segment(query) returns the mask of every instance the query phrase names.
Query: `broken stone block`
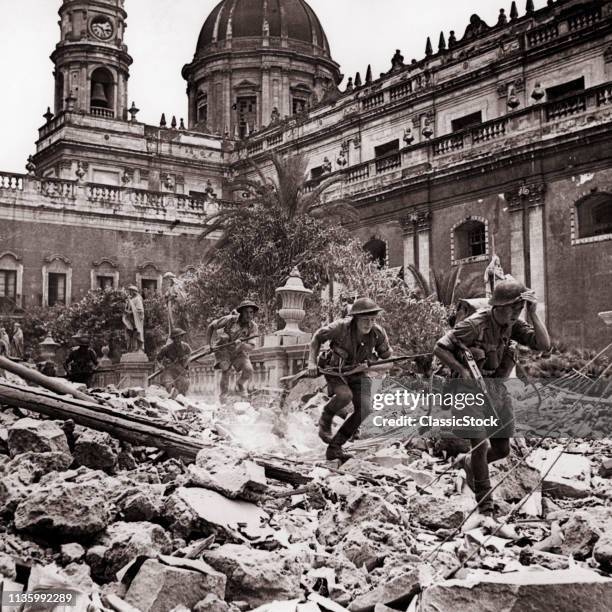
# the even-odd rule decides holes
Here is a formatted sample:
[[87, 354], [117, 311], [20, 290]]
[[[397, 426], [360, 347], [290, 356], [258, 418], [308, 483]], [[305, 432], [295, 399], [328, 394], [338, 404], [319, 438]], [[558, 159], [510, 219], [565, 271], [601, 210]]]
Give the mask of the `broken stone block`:
[[226, 544], [215, 550], [205, 552], [203, 556], [207, 563], [227, 576], [227, 599], [231, 601], [245, 600], [252, 608], [276, 600], [280, 601], [301, 596], [300, 584], [301, 568], [300, 564], [291, 561], [288, 557], [276, 552], [253, 549], [243, 545]]
[[80, 544], [76, 543], [69, 543], [62, 545], [60, 550], [61, 554], [62, 563], [66, 565], [76, 562], [80, 561], [85, 555], [85, 550]]
[[385, 522], [397, 523], [401, 517], [397, 508], [385, 500], [380, 496], [364, 489], [358, 489], [349, 496], [347, 503], [348, 510], [351, 514], [352, 521], [356, 523], [373, 519]]
[[456, 501], [443, 498], [435, 498], [431, 496], [417, 496], [412, 498], [408, 508], [412, 518], [422, 525], [433, 530], [440, 529], [453, 529], [459, 527], [466, 515], [465, 511], [457, 507]]
[[564, 556], [528, 547], [526, 548], [522, 549], [519, 555], [519, 560], [522, 565], [529, 566], [538, 565], [544, 568], [552, 570], [569, 569], [569, 558]]
[[577, 511], [573, 513], [569, 520], [563, 526], [563, 531], [564, 539], [560, 547], [562, 553], [566, 555], [571, 555], [580, 560], [585, 560], [591, 556], [594, 547], [601, 535], [610, 530], [612, 523], [612, 510], [598, 509], [593, 509]]
[[81, 432], [76, 441], [74, 449], [74, 457], [77, 464], [91, 469], [109, 471], [113, 470], [117, 464], [119, 451], [119, 443], [115, 440], [106, 432], [101, 432], [89, 429], [86, 429]]
[[99, 484], [57, 480], [46, 486], [39, 486], [23, 501], [16, 507], [14, 520], [17, 530], [56, 536], [62, 539], [70, 539], [93, 535], [103, 530], [111, 521], [110, 502]]
[[7, 579], [11, 580], [15, 579], [16, 575], [16, 565], [15, 560], [11, 556], [0, 551], [0, 579], [3, 577]]
[[173, 548], [171, 539], [161, 526], [146, 522], [118, 522], [112, 524], [95, 539], [94, 545], [87, 553], [86, 560], [91, 567], [94, 577], [103, 582], [111, 581], [116, 579], [116, 572], [138, 556], [154, 557], [158, 554], [169, 554]]
[[255, 505], [248, 502], [228, 499], [216, 492], [201, 488], [193, 488], [179, 487], [168, 499], [164, 508], [164, 516], [170, 521], [172, 530], [183, 537], [187, 537], [193, 533], [200, 535], [205, 535], [218, 532], [231, 534], [240, 528], [246, 531], [257, 531], [264, 520], [269, 518], [267, 513]]
[[229, 604], [222, 600], [214, 594], [210, 593], [201, 601], [196, 604], [193, 608], [193, 612], [230, 612], [230, 608]]
[[27, 476], [28, 483], [33, 483], [37, 482], [45, 475], [52, 472], [66, 470], [71, 464], [73, 460], [70, 454], [55, 452], [25, 452], [16, 456], [4, 466], [4, 472], [7, 474], [14, 474], [18, 472], [22, 475], [22, 480], [25, 481]]
[[612, 573], [612, 533], [606, 533], [596, 543], [593, 550], [593, 557], [599, 564], [603, 570], [609, 573]]
[[221, 599], [225, 598], [226, 577], [202, 561], [194, 561], [161, 555], [159, 559], [148, 559], [144, 561], [130, 585], [124, 599], [129, 604], [137, 608], [142, 612], [167, 612], [177, 605], [184, 605], [191, 608], [211, 593]]
[[25, 418], [18, 421], [9, 427], [7, 443], [10, 456], [13, 457], [22, 453], [31, 452], [37, 453], [56, 452], [63, 453], [70, 456], [70, 452], [67, 439], [63, 430], [56, 422], [44, 420], [39, 420], [31, 418]]
[[608, 478], [612, 477], [612, 458], [607, 458], [609, 459], [604, 459], [598, 471], [599, 476], [603, 478]]
[[190, 465], [188, 469], [189, 482], [194, 486], [202, 487], [216, 491], [231, 499], [244, 499], [248, 501], [256, 501], [267, 488], [267, 482], [264, 468], [251, 461], [244, 461], [237, 465], [216, 466], [208, 468], [204, 468], [197, 465]]
[[554, 462], [554, 466], [546, 476], [542, 484], [543, 493], [555, 497], [583, 498], [590, 495], [591, 481], [591, 465], [589, 459], [581, 455], [562, 453], [560, 449], [548, 449], [538, 448], [527, 457], [527, 464], [537, 469], [543, 477]]
[[568, 570], [527, 570], [505, 574], [480, 571], [475, 571], [463, 580], [456, 579], [440, 582], [425, 589], [422, 595], [420, 612], [473, 612], [477, 610], [494, 612], [502, 610], [528, 610], [532, 612], [543, 612], [569, 610], [589, 610], [589, 612], [608, 612], [612, 606], [612, 579], [602, 577], [592, 571], [579, 568], [573, 568]]
[[119, 510], [121, 518], [126, 521], [149, 521], [159, 516], [163, 506], [163, 499], [164, 487], [160, 485], [149, 485], [141, 484], [138, 488], [134, 487], [130, 488], [121, 494], [119, 498], [115, 501]]
[[371, 591], [357, 597], [349, 606], [350, 612], [373, 612], [377, 604], [382, 604], [400, 609], [405, 609], [414, 595], [420, 590], [422, 574], [419, 568], [413, 567], [408, 567], [400, 575], [390, 580], [386, 581]]

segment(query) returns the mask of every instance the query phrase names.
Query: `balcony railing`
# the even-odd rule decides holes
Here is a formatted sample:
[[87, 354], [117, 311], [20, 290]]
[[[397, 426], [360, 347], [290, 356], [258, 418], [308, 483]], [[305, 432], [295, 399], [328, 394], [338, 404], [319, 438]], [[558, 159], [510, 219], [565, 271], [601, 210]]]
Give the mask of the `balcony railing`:
[[596, 8], [579, 13], [568, 18], [568, 27], [571, 32], [592, 26], [597, 22], [601, 20], [602, 16], [601, 7], [596, 7]]
[[446, 137], [441, 138], [434, 142], [433, 151], [434, 156], [436, 156], [463, 149], [464, 145], [464, 135], [460, 133], [458, 134], [452, 134]]
[[350, 168], [346, 171], [346, 182], [351, 183], [363, 180], [369, 178], [370, 173], [369, 170], [369, 163], [361, 164]]
[[24, 179], [24, 175], [8, 173], [0, 173], [0, 189], [12, 190], [14, 191], [19, 190], [19, 191], [23, 190]]
[[363, 109], [368, 110], [374, 108], [383, 104], [384, 102], [384, 94], [381, 92], [363, 100]]
[[578, 94], [580, 95], [573, 96], [552, 102], [546, 104], [546, 121], [548, 122], [563, 118], [580, 113], [586, 110], [587, 104], [587, 98], [586, 94]]
[[268, 138], [267, 137], [266, 143], [268, 147], [270, 147], [275, 146], [282, 143], [283, 141], [283, 132], [279, 132], [281, 133], [275, 135]]
[[94, 116], [113, 119], [115, 115], [114, 110], [100, 107], [93, 107], [93, 105], [90, 109], [90, 115]]
[[552, 23], [528, 32], [526, 34], [529, 47], [534, 47], [548, 42], [559, 37], [559, 30], [558, 23]]
[[401, 167], [401, 155], [399, 151], [397, 151], [386, 155], [382, 157], [375, 159], [375, 163], [376, 169], [377, 174], [383, 173]]
[[472, 128], [472, 142], [476, 144], [478, 143], [485, 142], [505, 136], [506, 132], [507, 118], [501, 118], [485, 123], [478, 127]]

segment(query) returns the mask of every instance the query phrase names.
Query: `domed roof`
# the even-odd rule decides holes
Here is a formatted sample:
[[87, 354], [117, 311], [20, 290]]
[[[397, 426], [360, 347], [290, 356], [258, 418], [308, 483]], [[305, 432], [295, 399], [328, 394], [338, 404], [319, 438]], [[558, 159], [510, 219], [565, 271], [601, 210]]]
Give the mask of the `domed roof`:
[[[303, 43], [307, 43], [309, 49], [302, 49], [330, 58], [330, 53], [328, 41], [320, 22], [313, 10], [304, 0], [222, 0], [213, 10], [206, 20], [200, 34], [196, 52], [196, 56], [209, 52], [223, 42], [231, 41], [239, 48], [261, 48], [261, 39], [270, 37], [270, 47], [280, 47], [280, 38], [286, 38], [290, 41], [297, 41], [298, 47], [303, 47]], [[276, 45], [274, 38], [279, 39]]]

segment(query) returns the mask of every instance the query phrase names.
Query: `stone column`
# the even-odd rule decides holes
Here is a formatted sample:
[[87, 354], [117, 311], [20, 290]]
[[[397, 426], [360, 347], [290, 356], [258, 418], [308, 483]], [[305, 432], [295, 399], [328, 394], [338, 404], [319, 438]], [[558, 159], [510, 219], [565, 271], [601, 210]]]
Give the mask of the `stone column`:
[[270, 119], [273, 105], [271, 88], [270, 83], [270, 66], [266, 63], [262, 63], [262, 70], [261, 97], [260, 111], [259, 126], [262, 127], [266, 126], [270, 123]]
[[522, 282], [535, 291], [539, 301], [538, 314], [545, 322], [546, 312], [546, 272], [544, 238], [544, 212], [546, 185], [542, 183], [525, 184], [505, 194], [510, 216], [511, 240], [511, 265], [510, 272], [513, 277]]
[[423, 276], [428, 283], [430, 279], [430, 267], [431, 263], [430, 254], [430, 223], [431, 215], [429, 211], [415, 211], [400, 220], [404, 235], [404, 259], [405, 279], [412, 288], [415, 285], [413, 276], [408, 270], [409, 265], [413, 265]]

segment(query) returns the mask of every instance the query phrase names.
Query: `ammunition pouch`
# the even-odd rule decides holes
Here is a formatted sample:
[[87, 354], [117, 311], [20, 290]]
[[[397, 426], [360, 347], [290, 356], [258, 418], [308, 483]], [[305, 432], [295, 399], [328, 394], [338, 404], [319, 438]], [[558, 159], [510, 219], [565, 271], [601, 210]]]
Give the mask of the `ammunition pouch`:
[[339, 369], [345, 366], [349, 356], [348, 352], [341, 348], [335, 347], [336, 348], [331, 348], [321, 351], [318, 358], [317, 365], [320, 369]]

